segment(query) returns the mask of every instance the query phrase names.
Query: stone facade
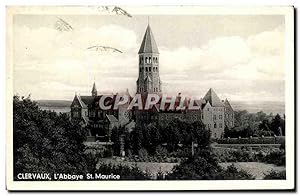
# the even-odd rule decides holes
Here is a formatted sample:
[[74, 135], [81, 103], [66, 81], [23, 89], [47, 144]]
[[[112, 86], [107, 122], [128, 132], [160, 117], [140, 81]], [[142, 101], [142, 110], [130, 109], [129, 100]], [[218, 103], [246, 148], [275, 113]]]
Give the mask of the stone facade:
[[157, 94], [161, 93], [161, 83], [159, 75], [159, 52], [150, 27], [148, 24], [139, 52], [138, 51], [139, 57], [139, 74], [137, 82], [137, 93], [143, 94], [150, 93], [157, 93]]
[[[83, 124], [88, 130], [88, 138], [92, 141], [96, 141], [105, 142], [110, 141], [111, 134], [112, 128], [118, 127], [125, 126], [130, 123], [132, 116], [132, 112], [123, 108], [127, 108], [128, 104], [124, 104], [121, 108], [120, 106], [117, 110], [110, 109], [112, 110], [104, 110], [100, 109], [99, 104], [100, 98], [104, 95], [97, 95], [97, 90], [94, 82], [92, 93], [92, 96], [85, 96], [75, 95], [72, 103], [70, 107], [71, 109], [71, 118], [74, 119], [81, 120]], [[117, 95], [112, 95], [112, 99], [107, 101], [113, 102], [116, 96]]]

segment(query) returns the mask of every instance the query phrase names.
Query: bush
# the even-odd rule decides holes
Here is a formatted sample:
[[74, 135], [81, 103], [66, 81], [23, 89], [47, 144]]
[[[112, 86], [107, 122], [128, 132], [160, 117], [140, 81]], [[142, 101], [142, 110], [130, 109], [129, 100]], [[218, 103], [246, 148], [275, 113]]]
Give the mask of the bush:
[[255, 179], [254, 176], [253, 176], [245, 171], [244, 170], [240, 170], [238, 171], [236, 167], [233, 164], [229, 166], [228, 165], [227, 169], [222, 172], [221, 175], [224, 180], [251, 180]]
[[245, 149], [244, 150], [240, 149], [235, 150], [233, 149], [229, 149], [231, 150], [226, 150], [219, 152], [217, 152], [218, 158], [220, 163], [221, 162], [248, 162], [257, 161], [256, 157], [253, 152], [249, 151]]
[[168, 152], [166, 148], [161, 146], [162, 145], [158, 145], [156, 148], [156, 155], [161, 156], [167, 156], [168, 154]]
[[225, 170], [220, 167], [216, 155], [211, 152], [209, 148], [205, 150], [200, 150], [195, 157], [191, 157], [183, 161], [178, 165], [173, 168], [172, 172], [166, 176], [166, 179], [171, 180], [244, 180], [255, 179], [252, 175], [242, 170], [238, 171], [233, 165], [230, 166]]
[[143, 160], [147, 160], [148, 158], [148, 153], [146, 149], [143, 148], [139, 150], [138, 153], [139, 158]]
[[277, 165], [280, 166], [285, 166], [286, 163], [285, 152], [284, 150], [277, 150], [279, 151], [274, 151], [269, 153], [265, 155], [262, 153], [260, 153], [256, 155], [258, 160], [261, 160], [259, 161], [264, 162]]
[[278, 179], [286, 179], [286, 171], [277, 172], [277, 171], [272, 170], [267, 174], [266, 174], [264, 178], [265, 180]]

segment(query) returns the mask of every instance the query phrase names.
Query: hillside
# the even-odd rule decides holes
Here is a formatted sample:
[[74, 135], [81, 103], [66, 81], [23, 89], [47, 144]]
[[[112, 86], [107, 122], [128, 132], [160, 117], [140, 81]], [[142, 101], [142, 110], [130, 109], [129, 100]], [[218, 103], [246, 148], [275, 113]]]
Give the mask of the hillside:
[[36, 102], [37, 102], [39, 106], [46, 107], [70, 107], [70, 106], [72, 102], [73, 101], [65, 100], [36, 100]]

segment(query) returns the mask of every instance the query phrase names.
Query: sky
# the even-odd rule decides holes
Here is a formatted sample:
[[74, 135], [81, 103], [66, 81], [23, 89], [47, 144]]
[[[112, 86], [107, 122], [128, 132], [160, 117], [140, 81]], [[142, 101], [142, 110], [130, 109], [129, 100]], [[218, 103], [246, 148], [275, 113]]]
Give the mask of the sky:
[[[237, 101], [284, 101], [284, 87], [285, 83], [284, 64], [285, 25], [284, 16], [278, 15], [166, 15], [149, 15], [149, 22], [160, 53], [160, 73], [163, 94], [175, 95], [180, 92], [188, 96], [203, 97], [209, 88], [213, 88], [221, 99], [227, 99]], [[131, 94], [135, 94], [138, 75], [138, 51], [148, 23], [148, 16], [136, 15], [129, 17], [120, 15], [15, 15], [13, 19], [13, 39], [14, 93], [25, 96], [29, 94], [36, 100], [43, 99], [72, 100], [75, 94], [90, 95], [94, 80], [99, 93], [124, 92], [127, 88]], [[119, 49], [123, 53], [87, 50], [87, 48], [96, 45], [109, 46]], [[66, 31], [58, 31], [55, 26], [59, 17], [72, 26], [72, 30]]]

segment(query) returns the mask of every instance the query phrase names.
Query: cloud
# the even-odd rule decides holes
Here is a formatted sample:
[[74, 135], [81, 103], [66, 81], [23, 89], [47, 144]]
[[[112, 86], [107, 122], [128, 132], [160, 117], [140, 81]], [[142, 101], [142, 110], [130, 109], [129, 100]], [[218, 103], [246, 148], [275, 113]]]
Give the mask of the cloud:
[[[72, 86], [73, 91], [80, 91], [82, 85], [86, 87], [95, 79], [99, 82], [108, 83], [106, 78], [113, 77], [109, 82], [116, 83], [112, 80], [118, 81], [122, 78], [136, 78], [136, 54], [132, 51], [137, 51], [138, 44], [137, 44], [135, 32], [131, 30], [115, 25], [108, 25], [98, 28], [83, 28], [67, 32], [61, 32], [51, 28], [44, 27], [32, 29], [25, 26], [16, 26], [14, 32], [14, 68], [18, 75], [16, 83], [22, 85], [29, 83], [34, 83], [41, 86], [38, 87], [50, 90], [54, 85], [52, 91], [59, 91], [58, 84], [62, 87]], [[99, 45], [115, 47], [124, 53], [114, 53], [98, 51], [91, 51], [86, 48], [95, 45]], [[21, 93], [32, 92], [33, 88], [38, 88], [37, 86], [24, 85], [28, 88], [16, 86], [15, 91]], [[41, 98], [46, 95], [36, 91], [34, 96]], [[69, 94], [70, 88], [66, 88], [66, 94]], [[76, 85], [79, 90], [74, 90]], [[45, 84], [49, 82], [49, 86]], [[56, 94], [59, 96], [60, 92]]]
[[[134, 30], [116, 25], [105, 25], [97, 28], [82, 27], [70, 32], [60, 32], [52, 28], [45, 27], [37, 28], [31, 28], [24, 26], [16, 26], [14, 30], [14, 55], [15, 77], [15, 92], [22, 94], [32, 92], [34, 98], [40, 99], [44, 98], [71, 99], [75, 91], [90, 95], [90, 86], [95, 78], [99, 91], [112, 92], [122, 91], [128, 87], [131, 93], [135, 92], [138, 73], [138, 57], [137, 53], [139, 46], [136, 34]], [[262, 100], [284, 100], [284, 28], [280, 26], [272, 30], [262, 32], [248, 37], [232, 36], [221, 36], [207, 41], [205, 45], [197, 47], [190, 47], [184, 44], [177, 48], [159, 47], [160, 53], [160, 71], [163, 89], [164, 93], [176, 94], [180, 92], [188, 95], [203, 96], [210, 87], [215, 88], [218, 93], [231, 99], [250, 99], [257, 97]], [[115, 47], [124, 53], [112, 53], [86, 50], [93, 45], [102, 45]]]
[[[220, 94], [228, 95], [232, 94], [232, 99], [252, 99], [252, 97], [258, 97], [262, 100], [284, 100], [284, 89], [279, 90], [273, 88], [275, 84], [281, 87], [284, 85], [284, 37], [283, 28], [279, 27], [271, 31], [262, 32], [247, 38], [242, 38], [237, 36], [225, 37], [219, 37], [210, 41], [204, 46], [197, 48], [190, 48], [184, 47], [171, 50], [164, 48], [161, 51], [161, 76], [165, 86], [165, 90], [170, 93], [182, 92], [183, 91], [188, 94], [200, 95], [200, 91], [203, 97], [206, 90], [211, 87], [219, 89]], [[234, 87], [238, 92], [229, 86]], [[266, 91], [267, 88], [271, 91]]]

